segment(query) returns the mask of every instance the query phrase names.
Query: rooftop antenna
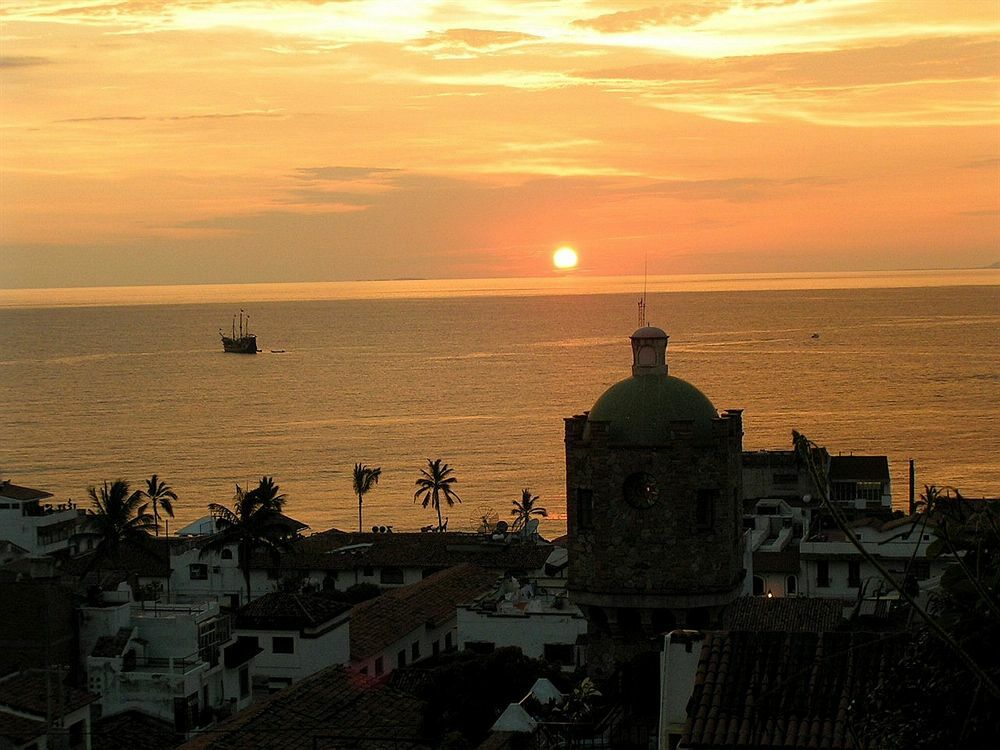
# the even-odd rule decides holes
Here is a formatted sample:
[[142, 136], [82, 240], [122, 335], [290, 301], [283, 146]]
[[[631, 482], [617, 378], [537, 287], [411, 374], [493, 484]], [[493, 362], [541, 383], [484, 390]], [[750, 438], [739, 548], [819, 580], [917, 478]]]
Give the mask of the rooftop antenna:
[[647, 279], [648, 279], [648, 250], [644, 260], [644, 279], [642, 296], [638, 303], [638, 326], [641, 328], [647, 326], [646, 311]]

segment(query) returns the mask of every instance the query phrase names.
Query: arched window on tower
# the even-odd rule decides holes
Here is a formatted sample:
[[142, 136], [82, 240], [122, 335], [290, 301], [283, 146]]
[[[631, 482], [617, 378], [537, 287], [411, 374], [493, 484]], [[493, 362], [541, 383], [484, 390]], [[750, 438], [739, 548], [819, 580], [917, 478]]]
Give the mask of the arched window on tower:
[[786, 580], [786, 594], [791, 596], [797, 594], [797, 576], [793, 575], [789, 575]]
[[760, 576], [754, 575], [752, 583], [753, 585], [752, 592], [754, 596], [762, 596], [764, 593], [764, 588], [765, 584], [764, 579]]

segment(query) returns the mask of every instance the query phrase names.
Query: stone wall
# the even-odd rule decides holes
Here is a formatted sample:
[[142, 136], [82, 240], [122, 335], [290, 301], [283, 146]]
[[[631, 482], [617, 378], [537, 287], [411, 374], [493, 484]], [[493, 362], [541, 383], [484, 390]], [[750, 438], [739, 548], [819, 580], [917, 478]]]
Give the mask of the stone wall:
[[[606, 425], [579, 416], [567, 420], [566, 432], [569, 553], [569, 587], [576, 601], [586, 603], [588, 593], [627, 605], [666, 606], [705, 606], [716, 603], [714, 594], [728, 595], [743, 578], [741, 492], [742, 420], [739, 412], [728, 412], [713, 422], [713, 440], [699, 443], [694, 437], [691, 423], [675, 422], [670, 441], [660, 446], [613, 445], [607, 440]], [[626, 501], [625, 483], [638, 474], [649, 478], [655, 489], [655, 499], [649, 507], [638, 507]], [[591, 496], [589, 515], [581, 506], [581, 490]]]

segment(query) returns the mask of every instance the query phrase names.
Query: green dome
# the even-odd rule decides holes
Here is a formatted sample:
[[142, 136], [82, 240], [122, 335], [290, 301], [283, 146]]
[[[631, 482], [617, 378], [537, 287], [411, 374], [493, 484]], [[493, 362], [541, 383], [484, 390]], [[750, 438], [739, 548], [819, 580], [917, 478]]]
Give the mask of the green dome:
[[609, 438], [612, 442], [630, 445], [663, 445], [670, 440], [670, 422], [675, 421], [694, 421], [694, 435], [700, 438], [710, 438], [712, 434], [712, 420], [718, 416], [716, 409], [704, 394], [688, 382], [666, 374], [643, 374], [630, 377], [612, 386], [597, 400], [589, 414], [589, 421], [610, 422]]

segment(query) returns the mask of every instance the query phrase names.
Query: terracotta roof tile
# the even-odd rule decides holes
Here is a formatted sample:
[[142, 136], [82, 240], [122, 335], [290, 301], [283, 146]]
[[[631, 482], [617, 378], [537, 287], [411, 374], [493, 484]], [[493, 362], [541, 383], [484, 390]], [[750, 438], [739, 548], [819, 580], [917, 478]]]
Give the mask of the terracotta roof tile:
[[471, 564], [463, 564], [437, 573], [417, 583], [387, 591], [375, 598], [355, 606], [350, 616], [351, 659], [363, 659], [378, 653], [413, 630], [428, 623], [439, 625], [454, 616], [457, 604], [470, 601], [496, 584], [497, 573]]
[[[500, 572], [541, 569], [552, 550], [552, 544], [537, 544], [514, 540], [499, 542], [484, 540], [480, 535], [456, 532], [436, 533], [403, 532], [395, 533], [353, 533], [332, 529], [305, 538], [298, 543], [296, 552], [281, 556], [281, 567], [289, 569], [324, 570], [354, 569], [360, 566], [444, 568], [467, 562]], [[274, 567], [273, 560], [265, 554], [254, 555], [254, 565], [260, 567]]]
[[853, 603], [836, 599], [797, 597], [741, 597], [732, 604], [725, 616], [729, 630], [755, 632], [763, 631], [780, 632], [823, 632], [839, 629], [843, 621], [843, 610]]
[[8, 482], [0, 483], [0, 497], [23, 502], [33, 500], [40, 500], [52, 497], [51, 493], [41, 490], [15, 485]]
[[250, 602], [239, 610], [236, 621], [236, 626], [242, 628], [300, 629], [319, 626], [329, 622], [350, 609], [351, 605], [324, 593], [289, 593], [275, 592], [261, 597]]
[[83, 707], [97, 700], [98, 696], [66, 684], [60, 685], [57, 676], [48, 677], [43, 670], [25, 670], [0, 680], [0, 705], [18, 711], [44, 717], [47, 710], [47, 699], [50, 689], [57, 693], [61, 691], [60, 699], [67, 713]]
[[12, 747], [26, 744], [32, 740], [44, 736], [47, 730], [45, 721], [30, 719], [0, 711], [0, 746], [7, 747], [6, 741], [10, 742]]
[[694, 748], [724, 748], [731, 749], [771, 747], [793, 750], [813, 748], [848, 750], [853, 747], [848, 729], [852, 700], [866, 693], [885, 677], [890, 666], [898, 661], [905, 645], [903, 637], [853, 632], [797, 633], [761, 632], [708, 633], [704, 640], [682, 744]]
[[890, 478], [888, 466], [888, 460], [886, 456], [832, 456], [830, 460], [829, 482], [846, 481], [862, 481], [889, 482]]
[[91, 734], [93, 750], [170, 750], [177, 746], [177, 738], [172, 724], [137, 711], [127, 711], [110, 717], [102, 718], [93, 725]]
[[430, 747], [423, 737], [423, 703], [414, 697], [390, 687], [380, 686], [370, 679], [335, 665], [319, 672], [269, 697], [182, 746], [182, 750], [328, 750], [334, 748], [349, 747], [364, 750], [414, 750]]

